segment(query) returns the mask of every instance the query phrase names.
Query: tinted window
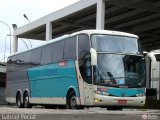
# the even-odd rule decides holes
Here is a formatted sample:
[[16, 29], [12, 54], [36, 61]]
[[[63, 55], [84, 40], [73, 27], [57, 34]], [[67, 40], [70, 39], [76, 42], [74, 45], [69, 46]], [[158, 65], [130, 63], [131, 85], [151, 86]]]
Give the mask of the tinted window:
[[27, 51], [29, 52], [25, 52], [24, 55], [24, 63], [31, 63], [31, 51]]
[[79, 35], [78, 38], [78, 46], [79, 44], [78, 49], [78, 54], [79, 60], [85, 57], [85, 55], [89, 53], [90, 49], [90, 44], [88, 35]]
[[65, 40], [64, 51], [64, 59], [75, 59], [76, 57], [76, 35], [75, 37], [69, 38]]
[[19, 60], [23, 61], [23, 54], [18, 54], [17, 56], [17, 60]]
[[0, 79], [1, 79], [0, 83], [0, 87], [5, 87], [6, 75], [6, 73], [1, 73]]
[[52, 46], [52, 61], [55, 62], [61, 61], [63, 58], [63, 53], [64, 45], [64, 41], [58, 41], [60, 42], [53, 43]]
[[19, 54], [15, 56], [18, 56], [16, 58], [16, 62], [24, 62], [24, 57], [23, 59], [24, 55], [23, 54]]
[[16, 56], [11, 56], [13, 57], [10, 57], [8, 61], [14, 63], [16, 60]]
[[24, 65], [23, 67], [24, 61], [24, 57], [23, 53], [21, 54], [16, 55], [16, 63], [15, 61], [16, 65], [16, 69], [17, 71], [20, 70], [24, 69]]
[[16, 58], [16, 56], [12, 56], [8, 58], [7, 69], [7, 71], [15, 71], [16, 66], [15, 68]]
[[32, 58], [32, 63], [36, 65], [39, 65], [40, 64], [41, 52], [41, 48], [37, 48], [32, 51], [32, 56], [31, 54]]
[[50, 45], [45, 45], [47, 46], [43, 46], [42, 49], [41, 62], [41, 64], [48, 64], [52, 62], [51, 60], [52, 52], [51, 54], [52, 50], [52, 46]]

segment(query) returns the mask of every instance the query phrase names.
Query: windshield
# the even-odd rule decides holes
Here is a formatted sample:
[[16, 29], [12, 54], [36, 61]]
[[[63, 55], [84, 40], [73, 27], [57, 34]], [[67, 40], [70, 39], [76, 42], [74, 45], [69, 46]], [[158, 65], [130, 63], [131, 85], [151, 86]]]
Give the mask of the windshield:
[[107, 86], [114, 86], [118, 87], [123, 86], [132, 87], [136, 87], [145, 86], [145, 75], [144, 62], [144, 58], [141, 56], [126, 55], [114, 54], [98, 54], [98, 58], [97, 62], [98, 62], [97, 66], [94, 67], [94, 76], [95, 84]]
[[141, 53], [141, 52], [138, 45], [138, 39], [136, 38], [123, 36], [109, 35], [92, 35], [91, 37], [93, 48], [96, 49], [97, 52], [105, 52], [120, 53], [124, 53], [137, 54]]

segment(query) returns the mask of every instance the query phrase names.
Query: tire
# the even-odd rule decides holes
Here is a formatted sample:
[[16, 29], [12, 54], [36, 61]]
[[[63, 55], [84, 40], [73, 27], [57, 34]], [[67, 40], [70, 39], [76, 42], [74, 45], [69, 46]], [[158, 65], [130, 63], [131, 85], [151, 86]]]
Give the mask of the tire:
[[23, 99], [24, 107], [25, 108], [31, 108], [32, 106], [29, 102], [29, 95], [27, 91], [24, 95]]
[[23, 108], [24, 107], [22, 102], [21, 99], [21, 94], [19, 93], [17, 93], [16, 99], [16, 103], [18, 108]]
[[68, 99], [67, 104], [69, 109], [77, 109], [77, 103], [76, 96], [74, 91], [71, 91], [68, 97]]

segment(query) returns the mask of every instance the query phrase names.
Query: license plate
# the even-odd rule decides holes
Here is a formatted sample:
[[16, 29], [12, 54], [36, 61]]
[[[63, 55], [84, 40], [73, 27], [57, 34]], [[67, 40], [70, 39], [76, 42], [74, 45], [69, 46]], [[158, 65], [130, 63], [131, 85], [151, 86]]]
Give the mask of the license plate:
[[126, 105], [127, 104], [127, 100], [118, 100], [118, 104], [122, 105]]

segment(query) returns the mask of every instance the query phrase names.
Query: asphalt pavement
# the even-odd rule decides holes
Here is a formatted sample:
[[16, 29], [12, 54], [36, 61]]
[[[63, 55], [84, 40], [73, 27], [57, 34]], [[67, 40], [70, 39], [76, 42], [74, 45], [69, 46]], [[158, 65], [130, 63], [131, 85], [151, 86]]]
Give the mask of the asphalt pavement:
[[37, 107], [26, 109], [22, 108], [18, 108], [15, 106], [0, 106], [0, 120], [160, 120], [160, 110], [156, 110], [138, 109], [124, 109], [121, 111], [108, 111], [107, 109], [101, 108], [95, 107], [97, 108], [86, 108], [82, 110], [78, 110], [60, 109], [47, 109], [39, 107]]

